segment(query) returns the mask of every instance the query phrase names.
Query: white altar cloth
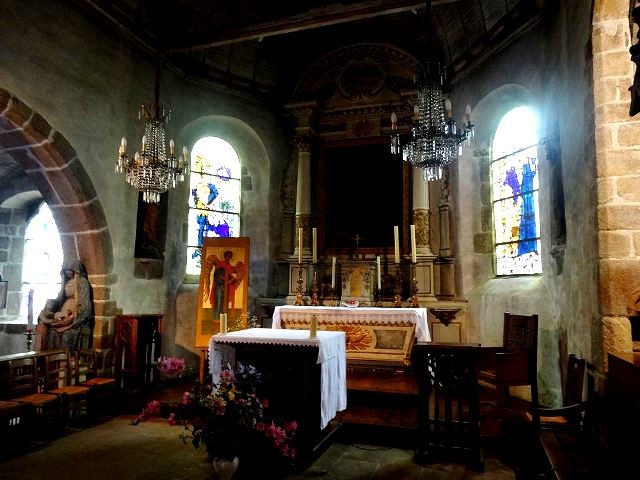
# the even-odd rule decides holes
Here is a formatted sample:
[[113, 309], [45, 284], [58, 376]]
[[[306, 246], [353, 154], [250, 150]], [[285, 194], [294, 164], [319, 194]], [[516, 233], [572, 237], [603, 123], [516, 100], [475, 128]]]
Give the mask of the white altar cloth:
[[347, 405], [346, 374], [346, 337], [344, 332], [334, 331], [318, 331], [316, 338], [309, 338], [309, 330], [298, 330], [253, 328], [212, 336], [209, 344], [210, 370], [213, 382], [218, 384], [222, 364], [235, 364], [235, 345], [242, 344], [256, 344], [298, 346], [317, 346], [319, 350], [317, 363], [321, 365], [321, 423], [320, 428], [324, 429], [335, 416], [337, 412], [345, 410]]
[[369, 321], [382, 322], [389, 325], [400, 322], [411, 322], [416, 325], [415, 334], [417, 341], [430, 342], [431, 338], [428, 328], [426, 308], [404, 308], [350, 307], [304, 306], [283, 305], [275, 308], [272, 320], [272, 329], [281, 329], [281, 322], [284, 315], [288, 319], [308, 319], [314, 313], [325, 322], [356, 323]]

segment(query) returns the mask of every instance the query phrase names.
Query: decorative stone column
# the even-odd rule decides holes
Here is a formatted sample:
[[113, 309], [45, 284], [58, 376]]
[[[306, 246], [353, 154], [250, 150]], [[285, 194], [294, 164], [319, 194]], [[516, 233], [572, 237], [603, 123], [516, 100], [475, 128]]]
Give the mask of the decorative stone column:
[[[296, 200], [295, 211], [294, 247], [293, 254], [289, 257], [289, 291], [288, 300], [295, 300], [298, 293], [305, 294], [311, 273], [306, 264], [310, 262], [311, 252], [311, 230], [313, 222], [311, 212], [311, 157], [312, 145], [315, 134], [313, 127], [317, 106], [316, 102], [303, 102], [299, 103], [286, 105], [286, 107], [295, 118], [295, 156], [297, 160]], [[299, 267], [299, 260], [302, 256], [302, 268]], [[302, 242], [298, 234], [302, 228]], [[302, 244], [302, 251], [299, 250]]]
[[431, 238], [430, 227], [429, 192], [429, 183], [424, 179], [423, 172], [415, 167], [412, 167], [413, 187], [413, 204], [412, 217], [416, 232], [416, 276], [418, 291], [418, 297], [419, 301], [436, 301], [434, 285], [434, 263], [435, 257], [431, 249], [430, 242]]

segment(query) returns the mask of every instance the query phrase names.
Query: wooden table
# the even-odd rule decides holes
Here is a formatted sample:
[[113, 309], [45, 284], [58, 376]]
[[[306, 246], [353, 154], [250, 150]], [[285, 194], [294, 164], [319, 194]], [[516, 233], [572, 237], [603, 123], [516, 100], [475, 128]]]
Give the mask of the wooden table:
[[210, 357], [210, 369], [214, 382], [219, 376], [221, 361], [233, 365], [240, 363], [254, 365], [262, 374], [261, 396], [269, 399], [269, 410], [272, 415], [295, 420], [299, 423], [296, 435], [299, 453], [298, 458], [304, 463], [309, 462], [318, 454], [336, 428], [330, 422], [338, 411], [346, 410], [346, 378], [345, 333], [320, 331], [316, 338], [309, 338], [309, 332], [302, 330], [277, 330], [256, 328], [215, 335], [211, 339], [209, 347]]

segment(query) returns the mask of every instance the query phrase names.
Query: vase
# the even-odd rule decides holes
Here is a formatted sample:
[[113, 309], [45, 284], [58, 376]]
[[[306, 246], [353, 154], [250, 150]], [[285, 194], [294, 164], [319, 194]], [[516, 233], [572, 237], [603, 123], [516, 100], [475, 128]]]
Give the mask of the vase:
[[231, 480], [233, 477], [238, 467], [239, 463], [239, 457], [234, 457], [233, 461], [224, 458], [218, 457], [213, 459], [212, 464], [218, 480]]

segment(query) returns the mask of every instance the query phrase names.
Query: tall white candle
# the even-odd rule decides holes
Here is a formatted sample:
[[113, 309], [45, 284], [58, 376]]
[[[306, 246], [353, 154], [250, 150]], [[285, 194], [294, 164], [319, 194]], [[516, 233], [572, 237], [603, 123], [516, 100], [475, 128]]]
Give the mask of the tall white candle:
[[33, 325], [33, 304], [34, 290], [30, 289], [28, 293], [28, 311], [27, 316], [28, 326], [30, 329]]
[[299, 228], [298, 248], [299, 252], [298, 257], [298, 263], [301, 264], [302, 262], [303, 239], [303, 228]]
[[394, 259], [396, 264], [400, 263], [399, 248], [399, 233], [398, 226], [394, 226]]
[[312, 228], [312, 260], [314, 264], [317, 263], [317, 228], [313, 227], [315, 228]]
[[381, 288], [381, 260], [380, 256], [377, 256], [376, 260], [377, 264], [377, 287], [379, 291]]
[[410, 227], [411, 250], [411, 259], [412, 263], [416, 264], [416, 246], [415, 229], [415, 225], [411, 224]]
[[335, 277], [336, 261], [336, 257], [332, 257], [332, 261], [331, 278], [331, 288], [334, 289], [335, 287]]

